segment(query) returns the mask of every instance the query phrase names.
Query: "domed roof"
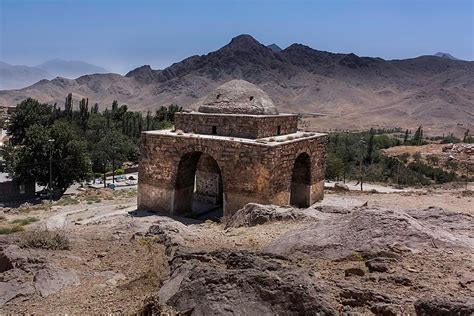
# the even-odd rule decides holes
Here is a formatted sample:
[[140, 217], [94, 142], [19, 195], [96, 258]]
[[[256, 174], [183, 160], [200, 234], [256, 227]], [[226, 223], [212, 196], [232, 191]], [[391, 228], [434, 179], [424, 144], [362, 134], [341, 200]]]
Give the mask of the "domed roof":
[[275, 115], [279, 113], [269, 96], [262, 90], [252, 83], [242, 80], [231, 80], [217, 88], [207, 96], [198, 110], [199, 112], [206, 113], [239, 114], [264, 115]]

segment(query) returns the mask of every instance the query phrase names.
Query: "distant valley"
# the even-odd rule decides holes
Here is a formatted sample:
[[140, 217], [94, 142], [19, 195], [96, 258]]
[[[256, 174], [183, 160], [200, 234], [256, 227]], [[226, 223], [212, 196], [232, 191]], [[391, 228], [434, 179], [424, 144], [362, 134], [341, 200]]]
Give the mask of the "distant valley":
[[257, 84], [271, 96], [281, 112], [322, 113], [327, 116], [307, 120], [310, 126], [319, 129], [340, 128], [395, 127], [412, 128], [422, 124], [428, 129], [440, 132], [467, 128], [474, 123], [474, 62], [458, 60], [448, 54], [442, 53], [438, 56], [430, 55], [401, 60], [393, 60], [319, 51], [301, 44], [294, 44], [284, 49], [272, 44], [268, 48], [247, 34], [232, 39], [228, 45], [206, 55], [189, 57], [162, 70], [155, 70], [146, 65], [132, 70], [124, 76], [112, 73], [87, 75], [74, 79], [59, 78], [43, 80], [21, 90], [0, 91], [0, 105], [15, 105], [29, 96], [42, 101], [62, 105], [67, 94], [72, 93], [75, 100], [86, 97], [93, 103], [98, 103], [103, 110], [115, 100], [135, 110], [155, 110], [162, 105], [176, 104], [192, 109], [213, 89], [224, 82], [238, 78]]

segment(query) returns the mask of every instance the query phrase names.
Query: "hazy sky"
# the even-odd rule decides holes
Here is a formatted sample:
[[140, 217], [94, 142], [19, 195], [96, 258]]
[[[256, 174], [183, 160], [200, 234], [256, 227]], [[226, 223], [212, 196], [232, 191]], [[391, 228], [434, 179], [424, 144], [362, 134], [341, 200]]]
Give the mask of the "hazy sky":
[[191, 55], [208, 53], [228, 43], [232, 37], [244, 33], [250, 34], [264, 44], [275, 43], [284, 48], [293, 43], [302, 43], [316, 49], [334, 52], [352, 52], [362, 56], [374, 56], [390, 59], [406, 58], [443, 51], [463, 59], [474, 60], [474, 0], [402, 0], [398, 1], [384, 0], [281, 1], [259, 0], [151, 1], [137, 0], [0, 0], [0, 60], [15, 64], [35, 65], [52, 58], [87, 61], [117, 72], [123, 73], [143, 64], [150, 64], [154, 69], [162, 68]]

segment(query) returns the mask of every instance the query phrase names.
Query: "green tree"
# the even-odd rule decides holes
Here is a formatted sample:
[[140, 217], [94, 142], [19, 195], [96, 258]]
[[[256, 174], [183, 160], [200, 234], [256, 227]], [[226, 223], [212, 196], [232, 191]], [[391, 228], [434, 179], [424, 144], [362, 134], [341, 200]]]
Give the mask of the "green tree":
[[52, 108], [50, 105], [41, 103], [31, 98], [29, 98], [17, 105], [16, 109], [12, 114], [8, 128], [8, 133], [11, 137], [11, 142], [15, 145], [19, 145], [26, 136], [26, 130], [33, 125], [36, 124], [43, 126], [48, 126], [51, 122]]
[[72, 93], [69, 93], [66, 98], [65, 101], [64, 111], [64, 115], [67, 119], [72, 120], [73, 116], [73, 104]]
[[90, 174], [90, 160], [86, 153], [86, 144], [77, 137], [75, 132], [68, 123], [57, 121], [50, 127], [35, 124], [28, 128], [21, 146], [10, 146], [6, 149], [5, 158], [6, 167], [8, 172], [12, 178], [17, 179], [23, 182], [31, 181], [35, 181], [44, 186], [49, 185], [49, 159], [51, 154], [52, 165], [52, 179], [53, 189], [62, 194], [72, 184], [76, 181], [84, 181]]
[[88, 99], [84, 98], [82, 98], [79, 104], [79, 112], [80, 124], [84, 132], [85, 132], [87, 128], [87, 124], [90, 114], [88, 108]]
[[404, 137], [403, 143], [405, 146], [408, 142], [409, 138], [409, 132], [408, 128], [405, 132]]
[[464, 143], [468, 143], [469, 141], [469, 134], [470, 130], [468, 129], [467, 129], [464, 134], [463, 141]]
[[367, 164], [372, 164], [373, 160], [374, 145], [374, 141], [375, 131], [372, 127], [369, 132], [369, 137], [367, 149], [367, 156], [365, 160]]

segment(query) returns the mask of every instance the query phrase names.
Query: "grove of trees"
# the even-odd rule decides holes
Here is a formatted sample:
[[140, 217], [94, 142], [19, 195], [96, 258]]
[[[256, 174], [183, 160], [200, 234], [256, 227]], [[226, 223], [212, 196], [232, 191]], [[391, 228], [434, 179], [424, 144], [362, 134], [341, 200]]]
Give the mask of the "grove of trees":
[[4, 168], [12, 178], [23, 182], [28, 181], [36, 181], [39, 185], [48, 186], [50, 175], [49, 171], [51, 158], [52, 174], [52, 189], [58, 194], [62, 194], [72, 183], [93, 178], [112, 170], [112, 163], [116, 169], [125, 161], [138, 162], [140, 135], [142, 131], [167, 128], [172, 126], [174, 119], [174, 114], [182, 109], [176, 105], [162, 106], [154, 113], [149, 112], [145, 114], [129, 111], [126, 105], [119, 105], [117, 101], [112, 102], [111, 108], [100, 111], [97, 103], [89, 107], [89, 99], [82, 99], [75, 110], [72, 95], [66, 97], [64, 109], [39, 102], [30, 98], [18, 104], [10, 120], [7, 131], [10, 136], [10, 143], [3, 148]]
[[414, 161], [408, 162], [407, 157], [391, 157], [382, 155], [381, 150], [391, 147], [400, 145], [405, 143], [410, 145], [423, 144], [423, 128], [420, 126], [415, 133], [414, 137], [410, 139], [408, 130], [402, 137], [402, 140], [396, 137], [385, 134], [378, 134], [377, 130], [372, 129], [369, 131], [349, 133], [351, 132], [341, 132], [329, 134], [327, 153], [326, 178], [339, 181], [349, 179], [360, 180], [362, 170], [362, 175], [365, 181], [382, 182], [389, 182], [404, 185], [425, 185], [432, 182], [441, 183], [456, 180], [456, 176], [453, 172], [448, 172], [440, 168], [429, 166], [418, 159], [414, 155]]

